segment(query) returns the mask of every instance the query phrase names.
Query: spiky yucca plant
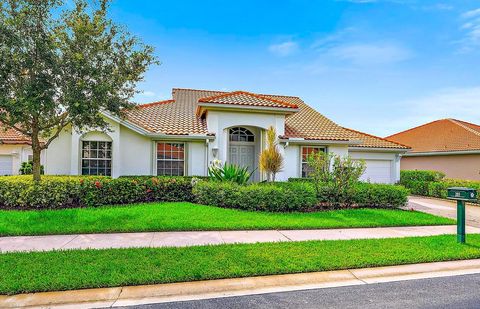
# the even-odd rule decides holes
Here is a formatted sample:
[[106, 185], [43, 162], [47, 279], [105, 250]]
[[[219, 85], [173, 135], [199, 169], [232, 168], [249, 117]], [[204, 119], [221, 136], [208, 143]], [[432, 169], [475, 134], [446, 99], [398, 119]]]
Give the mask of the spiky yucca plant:
[[283, 157], [278, 148], [277, 137], [276, 131], [274, 127], [270, 126], [267, 131], [267, 146], [260, 155], [259, 160], [259, 166], [261, 171], [266, 173], [268, 181], [275, 181], [276, 175], [282, 170], [284, 165], [284, 161]]

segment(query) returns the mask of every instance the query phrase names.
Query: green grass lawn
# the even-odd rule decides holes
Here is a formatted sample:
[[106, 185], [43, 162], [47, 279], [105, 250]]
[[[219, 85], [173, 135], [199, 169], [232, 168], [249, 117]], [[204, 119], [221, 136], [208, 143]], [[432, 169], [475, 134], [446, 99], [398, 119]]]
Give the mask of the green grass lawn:
[[198, 205], [190, 203], [152, 203], [138, 205], [75, 209], [31, 211], [0, 211], [0, 235], [35, 235], [89, 233], [129, 232], [152, 231], [177, 231], [210, 230], [299, 229], [369, 227], [392, 226], [435, 225], [455, 224], [453, 220], [418, 212], [410, 211], [379, 209], [355, 209], [328, 211], [311, 213], [279, 213], [253, 212]]
[[51, 252], [13, 253], [0, 254], [0, 294], [13, 294], [30, 292], [150, 284], [238, 277], [320, 271], [441, 261], [480, 258], [480, 235], [469, 235], [466, 245], [457, 244], [455, 234], [430, 237], [333, 241], [319, 241], [280, 243], [267, 243], [188, 247], [184, 248], [152, 248], [56, 251]]

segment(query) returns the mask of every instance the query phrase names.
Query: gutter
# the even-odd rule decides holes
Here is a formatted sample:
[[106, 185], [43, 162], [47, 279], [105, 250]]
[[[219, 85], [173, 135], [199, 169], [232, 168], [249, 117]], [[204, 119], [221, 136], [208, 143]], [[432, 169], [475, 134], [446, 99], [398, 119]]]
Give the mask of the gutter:
[[291, 138], [287, 139], [283, 138], [280, 138], [279, 141], [281, 143], [297, 144], [308, 145], [335, 145], [339, 144], [344, 145], [358, 145], [362, 143], [362, 141], [360, 140], [309, 140], [301, 138]]
[[362, 147], [349, 147], [349, 151], [358, 151], [377, 152], [384, 152], [401, 153], [405, 155], [406, 153], [410, 151], [410, 149], [392, 148], [384, 148]]
[[425, 152], [411, 152], [407, 154], [403, 155], [407, 157], [424, 156], [435, 156], [454, 155], [461, 155], [476, 154], [480, 154], [480, 150], [466, 150], [462, 151], [445, 151]]

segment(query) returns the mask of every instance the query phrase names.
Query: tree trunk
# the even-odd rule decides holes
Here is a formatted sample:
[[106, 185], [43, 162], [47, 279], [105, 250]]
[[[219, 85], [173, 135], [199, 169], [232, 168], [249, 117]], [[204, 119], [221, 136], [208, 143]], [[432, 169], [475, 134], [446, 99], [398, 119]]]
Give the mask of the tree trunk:
[[34, 127], [33, 129], [32, 127], [32, 141], [33, 163], [33, 179], [36, 183], [37, 182], [41, 181], [41, 164], [40, 160], [41, 150], [41, 145], [39, 139], [39, 134], [38, 129]]

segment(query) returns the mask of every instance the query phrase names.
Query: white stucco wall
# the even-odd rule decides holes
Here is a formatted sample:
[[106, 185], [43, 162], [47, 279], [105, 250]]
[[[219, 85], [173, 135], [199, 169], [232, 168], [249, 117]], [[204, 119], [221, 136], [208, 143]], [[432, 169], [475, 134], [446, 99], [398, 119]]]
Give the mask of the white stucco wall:
[[121, 142], [120, 147], [120, 152], [121, 162], [119, 175], [151, 175], [157, 173], [153, 169], [153, 164], [152, 155], [154, 151], [154, 144], [150, 138], [141, 135], [123, 126], [120, 126], [120, 138]]
[[[18, 175], [20, 167], [22, 162], [28, 162], [28, 156], [32, 154], [31, 146], [27, 145], [4, 144], [0, 144], [0, 155], [4, 155], [12, 157], [12, 175]], [[45, 154], [46, 153], [42, 152], [41, 157], [41, 164], [45, 164]]]
[[284, 159], [284, 167], [282, 172], [277, 175], [277, 180], [282, 181], [286, 181], [290, 178], [295, 178], [300, 177], [301, 173], [300, 172], [300, 167], [301, 163], [300, 158], [300, 146], [296, 145], [288, 145], [285, 149], [283, 144], [280, 144], [279, 147], [282, 152]]
[[188, 157], [187, 166], [187, 175], [192, 176], [207, 176], [207, 166], [206, 157], [207, 145], [205, 141], [200, 141], [198, 142], [191, 142], [187, 143], [187, 159]]

